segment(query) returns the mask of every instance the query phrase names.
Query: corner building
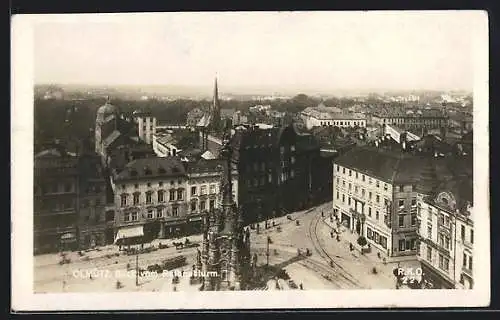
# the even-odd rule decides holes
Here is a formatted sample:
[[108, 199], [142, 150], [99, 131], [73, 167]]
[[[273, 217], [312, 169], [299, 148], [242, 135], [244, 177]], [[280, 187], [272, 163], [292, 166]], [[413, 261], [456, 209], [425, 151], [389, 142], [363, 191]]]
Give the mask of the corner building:
[[374, 147], [356, 147], [334, 160], [333, 171], [333, 212], [342, 223], [353, 232], [365, 236], [372, 248], [376, 248], [389, 257], [398, 256], [417, 255], [417, 195], [426, 195], [434, 189], [439, 177], [446, 178], [447, 174], [445, 160], [441, 159], [430, 158], [401, 151], [388, 150]]

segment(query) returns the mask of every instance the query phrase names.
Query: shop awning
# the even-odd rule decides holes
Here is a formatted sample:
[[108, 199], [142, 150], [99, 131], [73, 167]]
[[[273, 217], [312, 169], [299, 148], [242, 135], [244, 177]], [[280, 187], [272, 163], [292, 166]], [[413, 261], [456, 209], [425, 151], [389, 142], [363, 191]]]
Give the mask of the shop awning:
[[114, 243], [121, 239], [126, 239], [131, 238], [140, 237], [144, 236], [143, 224], [138, 226], [133, 226], [120, 228], [117, 233]]

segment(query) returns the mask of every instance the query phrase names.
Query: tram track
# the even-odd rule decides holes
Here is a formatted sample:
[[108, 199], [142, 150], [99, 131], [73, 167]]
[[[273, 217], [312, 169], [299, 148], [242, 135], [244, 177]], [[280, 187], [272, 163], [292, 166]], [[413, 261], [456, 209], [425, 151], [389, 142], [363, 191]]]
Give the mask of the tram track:
[[[354, 276], [338, 263], [334, 259], [326, 250], [321, 244], [321, 242], [317, 233], [318, 226], [321, 219], [318, 214], [312, 218], [309, 224], [307, 232], [308, 232], [307, 236], [311, 239], [314, 249], [318, 254], [327, 264], [327, 266], [312, 259], [303, 260], [305, 262], [311, 264], [310, 268], [314, 269], [321, 272], [327, 272], [327, 276], [338, 280], [344, 282], [350, 286], [350, 287], [363, 288], [363, 286]], [[333, 266], [328, 266], [329, 262], [333, 263]]]

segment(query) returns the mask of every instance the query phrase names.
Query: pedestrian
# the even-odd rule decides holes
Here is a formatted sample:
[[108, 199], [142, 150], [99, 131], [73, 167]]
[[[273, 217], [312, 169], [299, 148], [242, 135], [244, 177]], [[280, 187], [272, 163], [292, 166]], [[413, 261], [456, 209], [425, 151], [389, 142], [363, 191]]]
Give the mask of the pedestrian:
[[184, 269], [181, 269], [181, 276], [185, 275], [184, 274]]
[[331, 238], [335, 237], [334, 236], [333, 231], [330, 232]]
[[322, 210], [321, 215], [321, 217], [324, 217], [324, 212]]
[[303, 285], [301, 282], [299, 286], [300, 290], [303, 290]]

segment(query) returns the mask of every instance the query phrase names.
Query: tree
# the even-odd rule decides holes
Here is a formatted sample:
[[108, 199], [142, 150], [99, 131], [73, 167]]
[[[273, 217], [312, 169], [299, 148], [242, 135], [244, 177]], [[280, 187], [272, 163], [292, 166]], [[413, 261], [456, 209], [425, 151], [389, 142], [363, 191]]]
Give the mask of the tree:
[[367, 241], [365, 237], [364, 236], [360, 236], [357, 240], [357, 243], [362, 247], [366, 246], [367, 245]]

